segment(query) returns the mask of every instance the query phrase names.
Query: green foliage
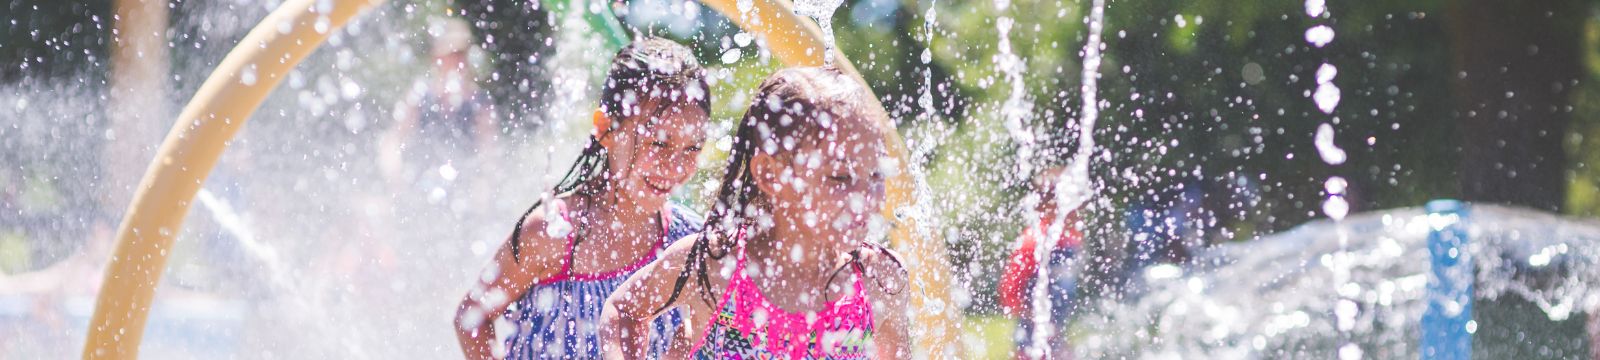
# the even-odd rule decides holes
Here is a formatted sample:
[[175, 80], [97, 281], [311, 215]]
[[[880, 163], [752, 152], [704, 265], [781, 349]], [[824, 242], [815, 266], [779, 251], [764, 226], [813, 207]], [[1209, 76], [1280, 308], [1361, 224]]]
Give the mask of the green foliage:
[[1583, 63], [1587, 76], [1574, 93], [1573, 105], [1575, 117], [1565, 143], [1569, 157], [1568, 175], [1569, 179], [1566, 213], [1588, 217], [1600, 216], [1600, 169], [1595, 168], [1600, 165], [1600, 114], [1600, 88], [1594, 84], [1600, 80], [1600, 20], [1591, 16], [1583, 25]]
[[0, 5], [0, 82], [11, 83], [32, 76], [54, 76], [87, 75], [97, 79], [108, 69], [110, 51], [107, 45], [111, 31], [112, 1], [105, 0], [81, 1], [13, 0]]

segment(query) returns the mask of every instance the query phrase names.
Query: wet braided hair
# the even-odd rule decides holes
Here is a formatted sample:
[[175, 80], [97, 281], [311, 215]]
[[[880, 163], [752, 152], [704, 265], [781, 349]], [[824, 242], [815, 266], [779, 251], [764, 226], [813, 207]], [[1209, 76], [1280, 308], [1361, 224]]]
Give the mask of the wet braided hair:
[[[601, 135], [613, 131], [624, 121], [657, 117], [668, 109], [685, 106], [694, 106], [710, 114], [710, 97], [704, 69], [688, 48], [670, 40], [654, 37], [649, 37], [631, 43], [619, 51], [613, 60], [605, 82], [601, 90], [600, 111], [612, 120], [610, 129], [595, 129]], [[591, 135], [586, 145], [573, 165], [547, 195], [554, 197], [576, 192], [594, 193], [606, 186], [604, 177], [609, 168], [609, 154], [596, 135]], [[544, 204], [542, 196], [519, 217], [509, 241], [513, 258], [520, 262], [520, 235], [527, 217]], [[576, 238], [573, 247], [582, 240]], [[644, 112], [648, 104], [649, 114]]]

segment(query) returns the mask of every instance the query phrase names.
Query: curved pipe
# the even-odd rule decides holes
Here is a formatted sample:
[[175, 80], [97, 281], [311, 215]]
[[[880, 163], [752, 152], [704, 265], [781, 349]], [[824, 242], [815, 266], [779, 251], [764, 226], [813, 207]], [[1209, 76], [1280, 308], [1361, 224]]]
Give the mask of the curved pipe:
[[136, 359], [155, 290], [165, 269], [171, 246], [197, 193], [229, 142], [266, 97], [295, 65], [350, 19], [377, 2], [366, 0], [290, 0], [263, 19], [226, 57], [184, 108], [150, 164], [119, 227], [115, 250], [107, 268], [82, 354], [84, 359]]

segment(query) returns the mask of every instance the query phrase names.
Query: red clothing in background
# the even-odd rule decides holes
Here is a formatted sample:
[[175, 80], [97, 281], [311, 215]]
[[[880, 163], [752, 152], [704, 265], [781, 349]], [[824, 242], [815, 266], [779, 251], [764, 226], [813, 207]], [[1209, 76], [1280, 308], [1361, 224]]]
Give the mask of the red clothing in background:
[[[1011, 254], [1003, 272], [999, 287], [999, 298], [1003, 311], [1010, 316], [1021, 316], [1028, 313], [1031, 300], [1031, 281], [1037, 274], [1037, 261], [1035, 255], [1036, 239], [1045, 238], [1051, 219], [1042, 219], [1036, 224], [1026, 229], [1020, 237], [1018, 246]], [[1055, 243], [1055, 249], [1077, 248], [1081, 243], [1081, 233], [1072, 225], [1078, 220], [1075, 212], [1067, 215], [1063, 224], [1065, 228]]]

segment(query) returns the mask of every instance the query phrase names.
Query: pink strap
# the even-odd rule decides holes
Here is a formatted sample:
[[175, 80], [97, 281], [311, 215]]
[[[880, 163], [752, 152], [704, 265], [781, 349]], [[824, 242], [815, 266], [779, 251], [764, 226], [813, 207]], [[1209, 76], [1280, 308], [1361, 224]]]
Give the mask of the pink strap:
[[690, 354], [699, 353], [704, 346], [708, 338], [712, 336], [710, 330], [716, 328], [719, 314], [726, 308], [734, 293], [740, 289], [740, 279], [744, 278], [745, 259], [744, 252], [744, 227], [741, 226], [735, 234], [736, 250], [736, 264], [723, 295], [714, 308], [710, 309], [711, 313], [705, 328], [707, 330], [695, 343], [691, 348]]

